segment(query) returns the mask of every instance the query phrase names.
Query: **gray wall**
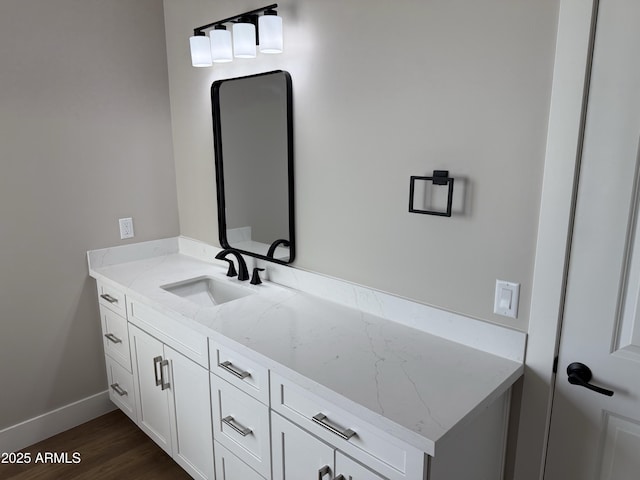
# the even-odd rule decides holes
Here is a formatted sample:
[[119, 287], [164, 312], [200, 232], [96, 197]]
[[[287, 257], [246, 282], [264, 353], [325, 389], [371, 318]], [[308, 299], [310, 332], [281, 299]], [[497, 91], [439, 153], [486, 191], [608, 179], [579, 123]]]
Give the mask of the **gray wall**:
[[133, 242], [178, 235], [178, 223], [174, 165], [172, 149], [162, 0], [4, 0], [0, 1], [0, 221], [0, 377], [3, 391], [0, 395], [0, 429], [107, 389], [94, 280], [87, 277], [86, 250], [120, 244], [117, 218], [133, 215], [136, 236]]
[[[293, 81], [295, 139], [297, 250], [296, 266], [359, 283], [485, 320], [504, 324], [527, 331], [559, 0], [518, 1], [508, 0], [403, 0], [399, 1], [335, 0], [284, 0], [279, 10], [285, 21], [285, 53], [201, 69], [191, 68], [187, 39], [194, 27], [257, 7], [249, 0], [164, 0], [176, 170], [181, 233], [217, 245], [214, 176], [209, 89], [214, 80], [278, 69], [289, 70]], [[467, 179], [465, 213], [449, 219], [407, 213], [410, 175], [428, 175], [435, 169], [448, 169], [454, 177]], [[492, 314], [496, 278], [521, 283], [520, 315], [516, 321]]]

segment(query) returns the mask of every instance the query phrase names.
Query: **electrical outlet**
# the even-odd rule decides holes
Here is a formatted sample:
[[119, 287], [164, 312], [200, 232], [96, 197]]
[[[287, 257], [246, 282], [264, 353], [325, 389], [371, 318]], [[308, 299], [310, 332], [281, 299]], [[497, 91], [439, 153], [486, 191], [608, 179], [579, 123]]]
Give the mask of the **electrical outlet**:
[[120, 234], [120, 238], [123, 239], [133, 238], [134, 236], [133, 222], [132, 218], [120, 218], [119, 221]]

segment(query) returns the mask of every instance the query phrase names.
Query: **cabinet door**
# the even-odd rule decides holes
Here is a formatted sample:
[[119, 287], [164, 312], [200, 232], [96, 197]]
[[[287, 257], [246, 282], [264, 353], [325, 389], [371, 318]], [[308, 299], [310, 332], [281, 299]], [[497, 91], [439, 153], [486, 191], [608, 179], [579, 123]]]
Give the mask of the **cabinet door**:
[[169, 410], [169, 390], [157, 384], [161, 376], [168, 376], [167, 369], [162, 366], [162, 360], [164, 360], [164, 351], [162, 343], [134, 326], [130, 326], [130, 337], [132, 345], [132, 353], [135, 359], [135, 378], [138, 424], [143, 431], [168, 453], [172, 455], [171, 436], [171, 426]]
[[168, 390], [173, 393], [169, 396], [171, 421], [175, 428], [175, 434], [172, 438], [173, 459], [194, 478], [205, 480], [214, 478], [213, 451], [213, 444], [209, 382], [209, 372], [189, 359], [165, 345], [164, 347], [165, 357], [169, 360], [171, 368]]
[[273, 480], [298, 479], [320, 479], [325, 480], [332, 479], [335, 474], [333, 470], [334, 460], [334, 449], [310, 434], [273, 412], [272, 417]]
[[346, 456], [339, 451], [336, 451], [336, 466], [335, 470], [336, 474], [336, 478], [340, 478], [346, 480], [383, 480], [383, 478]]

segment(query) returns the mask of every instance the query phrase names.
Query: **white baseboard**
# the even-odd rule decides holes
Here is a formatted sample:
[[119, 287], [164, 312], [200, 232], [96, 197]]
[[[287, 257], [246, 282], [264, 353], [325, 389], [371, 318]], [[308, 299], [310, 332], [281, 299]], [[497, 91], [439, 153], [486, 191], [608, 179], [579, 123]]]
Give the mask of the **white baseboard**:
[[109, 399], [108, 391], [104, 391], [60, 408], [4, 429], [0, 431], [0, 452], [14, 452], [36, 443], [98, 417], [115, 409], [114, 405]]

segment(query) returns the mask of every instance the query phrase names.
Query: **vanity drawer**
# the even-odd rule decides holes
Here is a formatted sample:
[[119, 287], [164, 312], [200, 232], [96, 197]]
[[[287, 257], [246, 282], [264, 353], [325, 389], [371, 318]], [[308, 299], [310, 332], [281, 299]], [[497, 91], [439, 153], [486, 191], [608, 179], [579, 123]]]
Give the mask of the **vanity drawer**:
[[390, 479], [397, 480], [423, 479], [425, 458], [424, 453], [321, 398], [290, 381], [272, 372], [271, 377], [271, 408], [285, 417], [342, 451]]
[[126, 300], [124, 292], [120, 289], [104, 282], [98, 280], [97, 286], [99, 298], [99, 303], [100, 305], [109, 309], [125, 318], [127, 317]]
[[252, 468], [265, 477], [270, 477], [271, 467], [270, 435], [269, 408], [221, 378], [211, 374], [212, 407], [214, 430], [214, 438], [232, 452], [242, 459]]
[[223, 446], [216, 442], [214, 447], [215, 455], [215, 460], [216, 480], [264, 480], [262, 476], [250, 468], [243, 462]]
[[132, 373], [128, 372], [124, 368], [109, 357], [105, 356], [109, 389], [109, 396], [112, 402], [117, 406], [137, 424], [136, 406], [133, 377]]
[[260, 401], [266, 405], [269, 405], [269, 372], [267, 368], [241, 354], [210, 339], [210, 359], [211, 371], [235, 386], [244, 392]]
[[100, 309], [105, 354], [115, 360], [123, 367], [131, 373], [132, 370], [129, 343], [128, 326], [127, 322], [124, 318], [110, 310], [101, 306]]

